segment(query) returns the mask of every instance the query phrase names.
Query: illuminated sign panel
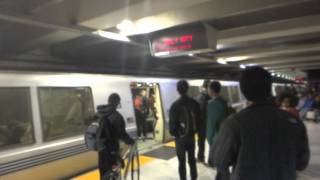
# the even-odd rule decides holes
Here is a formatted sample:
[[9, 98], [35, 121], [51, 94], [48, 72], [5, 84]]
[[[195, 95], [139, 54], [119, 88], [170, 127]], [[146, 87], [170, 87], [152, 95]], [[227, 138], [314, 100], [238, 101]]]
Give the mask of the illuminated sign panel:
[[200, 53], [207, 52], [215, 50], [215, 42], [214, 47], [210, 47], [209, 45], [207, 29], [202, 24], [195, 26], [190, 26], [182, 28], [172, 29], [154, 33], [150, 41], [150, 46], [151, 54], [156, 57], [166, 57], [179, 56], [194, 53]]

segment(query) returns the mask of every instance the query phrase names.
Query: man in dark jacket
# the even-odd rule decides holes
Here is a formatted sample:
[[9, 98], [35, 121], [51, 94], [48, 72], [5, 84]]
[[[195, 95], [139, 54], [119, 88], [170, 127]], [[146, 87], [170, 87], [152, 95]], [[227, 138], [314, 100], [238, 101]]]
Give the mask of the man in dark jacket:
[[169, 124], [170, 128], [170, 133], [175, 137], [176, 149], [177, 154], [179, 162], [179, 170], [180, 180], [186, 180], [186, 151], [188, 154], [188, 159], [191, 173], [191, 180], [197, 180], [197, 169], [195, 155], [195, 141], [194, 137], [196, 132], [196, 126], [200, 118], [200, 108], [198, 103], [194, 100], [186, 95], [189, 87], [188, 83], [184, 80], [182, 80], [177, 83], [177, 90], [181, 96], [178, 100], [174, 102], [170, 109], [170, 120]]
[[204, 151], [205, 153], [205, 148], [206, 130], [207, 112], [207, 105], [210, 98], [208, 94], [208, 86], [210, 82], [210, 80], [205, 80], [203, 83], [202, 90], [198, 97], [197, 96], [197, 100], [200, 106], [201, 114], [201, 119], [198, 124], [197, 127], [198, 133], [198, 161], [200, 162], [204, 162], [205, 158]]
[[307, 167], [310, 157], [310, 153], [307, 135], [305, 126], [300, 120], [288, 113], [279, 109], [273, 104], [267, 101], [271, 94], [271, 76], [267, 71], [259, 67], [250, 67], [245, 69], [242, 73], [240, 81], [240, 89], [251, 105], [242, 111], [228, 118], [221, 127], [214, 145], [213, 152], [214, 152], [213, 161], [218, 170], [225, 172], [229, 171], [230, 165], [233, 169], [230, 180], [296, 180], [296, 170], [303, 170]]
[[[120, 150], [119, 140], [123, 140], [126, 144], [130, 144], [130, 145], [134, 144], [134, 140], [127, 134], [125, 127], [125, 122], [123, 116], [116, 110], [120, 104], [120, 95], [114, 93], [109, 96], [108, 105], [102, 105], [97, 107], [98, 114], [106, 118], [101, 120], [110, 122], [106, 123], [99, 122], [104, 125], [103, 130], [101, 137], [106, 136], [107, 132], [105, 131], [109, 131], [111, 137], [106, 144], [106, 148], [101, 151], [100, 150], [98, 154], [99, 162], [99, 168], [101, 180], [105, 174], [111, 170], [113, 165], [116, 165], [119, 157], [119, 148]], [[109, 125], [110, 127], [106, 127]]]

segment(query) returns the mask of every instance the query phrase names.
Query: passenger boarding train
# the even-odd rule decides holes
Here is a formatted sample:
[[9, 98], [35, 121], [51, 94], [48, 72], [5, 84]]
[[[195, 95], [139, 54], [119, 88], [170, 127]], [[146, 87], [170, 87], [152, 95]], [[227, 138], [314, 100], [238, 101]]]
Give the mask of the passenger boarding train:
[[[109, 94], [116, 92], [121, 95], [121, 107], [118, 109], [125, 118], [127, 130], [132, 136], [136, 136], [136, 126], [133, 101], [138, 92], [143, 89], [150, 95], [155, 97], [156, 116], [149, 115], [147, 121], [155, 126], [150, 130], [154, 133], [149, 134], [150, 140], [139, 143], [140, 148], [157, 145], [171, 140], [168, 130], [169, 112], [170, 106], [179, 96], [176, 90], [176, 83], [179, 79], [159, 78], [147, 78], [130, 76], [62, 73], [39, 73], [17, 72], [1, 72], [0, 77], [0, 179], [43, 179], [47, 180], [64, 178], [97, 167], [97, 158], [95, 152], [88, 152], [84, 144], [83, 136], [86, 128], [91, 120], [97, 105], [106, 104]], [[245, 107], [245, 101], [240, 92], [238, 82], [220, 81], [223, 86], [222, 95], [236, 110]], [[199, 94], [203, 80], [188, 80], [190, 87], [189, 95], [195, 97]]]

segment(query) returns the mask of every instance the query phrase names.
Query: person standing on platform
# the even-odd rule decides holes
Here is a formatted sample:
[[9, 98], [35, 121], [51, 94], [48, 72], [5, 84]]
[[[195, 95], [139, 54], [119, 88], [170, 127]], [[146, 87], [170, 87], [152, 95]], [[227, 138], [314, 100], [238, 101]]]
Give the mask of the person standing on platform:
[[223, 120], [226, 118], [227, 114], [227, 107], [228, 109], [227, 103], [221, 96], [220, 98], [221, 85], [218, 81], [214, 81], [212, 82], [211, 82], [208, 89], [208, 93], [211, 98], [208, 103], [207, 110], [207, 130], [206, 134], [207, 140], [210, 146], [210, 148], [214, 141], [215, 136], [218, 132], [218, 131]]
[[[105, 148], [98, 153], [98, 162], [100, 175], [101, 179], [109, 172], [112, 170], [112, 165], [117, 165], [117, 161], [120, 157], [119, 152], [120, 148], [119, 141], [121, 140], [130, 145], [134, 144], [134, 140], [127, 134], [125, 127], [125, 122], [123, 116], [116, 110], [120, 104], [120, 96], [116, 93], [114, 93], [109, 96], [108, 101], [108, 105], [101, 105], [97, 107], [98, 115], [104, 118], [101, 119], [102, 131], [101, 138], [105, 138], [107, 139], [105, 143]], [[111, 137], [106, 138], [107, 135]]]
[[208, 94], [208, 85], [210, 84], [210, 80], [205, 80], [203, 83], [201, 92], [197, 98], [197, 100], [200, 106], [201, 114], [201, 121], [199, 121], [199, 123], [197, 127], [198, 133], [198, 161], [201, 162], [205, 162], [205, 145], [206, 133], [207, 109], [208, 101], [210, 100], [210, 96]]
[[251, 105], [242, 111], [231, 116], [223, 123], [213, 147], [214, 154], [212, 158], [213, 163], [218, 170], [222, 172], [229, 172], [230, 167], [232, 167], [231, 180], [297, 180], [297, 175], [296, 171], [304, 170], [308, 165], [310, 158], [310, 150], [305, 126], [302, 121], [289, 113], [281, 110], [272, 103], [268, 102], [268, 99], [271, 95], [272, 78], [269, 72], [260, 67], [248, 67], [242, 72], [240, 80], [240, 88], [243, 94]]
[[188, 160], [190, 168], [191, 173], [191, 180], [196, 180], [198, 175], [197, 174], [197, 170], [195, 154], [195, 139], [196, 127], [201, 118], [200, 115], [200, 108], [198, 103], [193, 99], [187, 96], [187, 93], [189, 86], [186, 80], [182, 80], [177, 83], [177, 90], [180, 94], [180, 98], [174, 102], [170, 109], [169, 116], [170, 116], [169, 127], [171, 135], [175, 137], [176, 149], [177, 154], [179, 163], [179, 170], [180, 180], [187, 180], [186, 173], [186, 152], [188, 155]]

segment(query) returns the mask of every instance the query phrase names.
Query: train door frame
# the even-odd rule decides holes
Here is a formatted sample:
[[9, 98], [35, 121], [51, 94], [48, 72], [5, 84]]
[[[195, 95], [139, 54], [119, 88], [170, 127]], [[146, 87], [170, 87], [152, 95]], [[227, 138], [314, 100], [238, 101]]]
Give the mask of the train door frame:
[[[151, 139], [155, 141], [157, 143], [155, 144], [160, 144], [164, 142], [165, 140], [165, 132], [164, 134], [165, 128], [165, 118], [163, 108], [163, 104], [161, 92], [159, 83], [155, 83], [137, 82], [131, 82], [130, 85], [131, 94], [133, 102], [132, 107], [133, 105], [133, 109], [135, 105], [134, 103], [136, 95], [133, 90], [137, 90], [142, 89], [147, 90], [148, 96], [149, 98], [150, 96], [150, 91], [152, 88], [155, 96], [156, 96], [155, 101], [155, 107], [157, 111], [157, 113], [158, 119], [156, 119], [157, 123], [153, 128], [153, 132], [151, 132], [155, 135], [151, 138], [147, 138], [147, 139]], [[161, 126], [158, 130], [157, 128], [157, 124], [161, 121], [162, 121]], [[134, 114], [136, 122], [137, 125], [137, 119], [136, 114]], [[161, 137], [158, 139], [157, 140], [156, 135], [160, 135]], [[157, 106], [157, 102], [159, 103]], [[157, 132], [160, 131], [162, 132]]]

